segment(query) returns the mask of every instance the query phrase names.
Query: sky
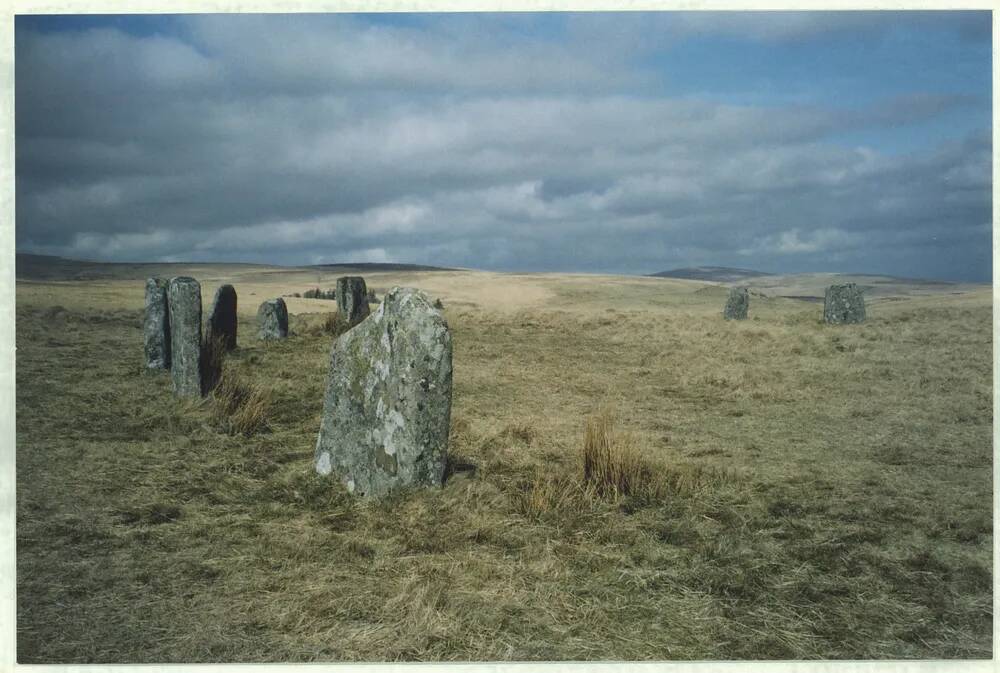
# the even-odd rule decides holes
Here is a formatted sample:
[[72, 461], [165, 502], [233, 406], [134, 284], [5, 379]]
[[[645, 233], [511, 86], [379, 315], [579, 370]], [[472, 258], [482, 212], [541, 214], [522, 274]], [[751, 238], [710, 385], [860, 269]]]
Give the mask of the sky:
[[986, 282], [992, 277], [992, 96], [990, 12], [689, 12], [67, 16], [15, 17], [16, 251], [102, 261], [233, 261], [296, 265], [350, 262], [397, 262], [494, 270], [642, 274], [689, 266], [730, 266], [778, 273], [839, 272]]

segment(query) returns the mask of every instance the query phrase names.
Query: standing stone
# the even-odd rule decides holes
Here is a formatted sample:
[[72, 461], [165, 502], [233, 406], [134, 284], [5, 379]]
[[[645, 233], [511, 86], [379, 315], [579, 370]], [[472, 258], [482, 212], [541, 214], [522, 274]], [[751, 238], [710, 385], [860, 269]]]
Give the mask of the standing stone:
[[744, 287], [735, 287], [730, 289], [723, 315], [726, 320], [745, 320], [748, 314], [749, 298], [748, 288]]
[[232, 285], [226, 284], [219, 287], [215, 295], [207, 326], [208, 335], [209, 339], [220, 338], [224, 343], [227, 351], [235, 350], [237, 342], [237, 294]]
[[336, 298], [339, 312], [347, 319], [348, 323], [358, 322], [370, 314], [367, 290], [365, 280], [359, 276], [346, 276], [337, 279], [336, 290]]
[[866, 318], [865, 306], [862, 289], [853, 283], [839, 285], [832, 285], [826, 289], [824, 307], [824, 322], [834, 324], [842, 324], [863, 323]]
[[150, 369], [169, 369], [171, 348], [170, 339], [170, 321], [168, 312], [167, 291], [168, 281], [162, 278], [150, 278], [146, 280], [145, 295], [144, 350], [146, 367]]
[[260, 339], [265, 340], [286, 338], [288, 333], [288, 316], [286, 304], [282, 298], [278, 298], [265, 301], [260, 306], [257, 313], [258, 324], [259, 328], [258, 335]]
[[328, 382], [314, 461], [315, 470], [322, 475], [334, 474], [355, 494], [378, 497], [405, 486], [439, 486], [443, 483], [450, 419], [452, 384], [452, 344], [450, 331], [440, 311], [434, 308], [426, 294], [413, 288], [396, 288], [387, 293], [376, 311], [369, 318], [338, 338], [332, 347]]
[[201, 378], [201, 328], [202, 310], [200, 284], [192, 277], [175, 277], [170, 279], [167, 292], [171, 338], [171, 372], [175, 394], [184, 397], [200, 397], [202, 393]]

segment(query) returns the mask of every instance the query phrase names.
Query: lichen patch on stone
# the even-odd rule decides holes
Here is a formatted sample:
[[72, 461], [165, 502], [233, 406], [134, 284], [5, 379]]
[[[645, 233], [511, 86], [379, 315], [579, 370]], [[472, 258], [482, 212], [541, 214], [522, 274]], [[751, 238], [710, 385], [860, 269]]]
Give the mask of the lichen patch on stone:
[[324, 451], [319, 454], [319, 457], [316, 462], [316, 469], [319, 474], [324, 475], [329, 475], [332, 470], [330, 455], [328, 452]]

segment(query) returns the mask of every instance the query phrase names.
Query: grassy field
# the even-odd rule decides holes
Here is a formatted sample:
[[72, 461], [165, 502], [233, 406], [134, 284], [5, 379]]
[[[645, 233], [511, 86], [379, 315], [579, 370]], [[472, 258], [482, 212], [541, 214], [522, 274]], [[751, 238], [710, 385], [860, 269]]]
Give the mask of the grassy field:
[[[450, 476], [443, 489], [404, 493], [380, 502], [359, 502], [311, 471], [331, 339], [321, 328], [333, 302], [290, 298], [292, 339], [268, 344], [255, 340], [254, 312], [262, 299], [332, 284], [337, 273], [193, 266], [185, 270], [202, 281], [206, 310], [217, 285], [233, 281], [240, 300], [240, 346], [225, 362], [226, 375], [264, 390], [266, 429], [235, 436], [212, 396], [198, 404], [174, 399], [167, 373], [146, 373], [142, 362], [142, 278], [17, 282], [17, 644], [20, 663], [485, 660], [892, 658], [990, 658], [992, 634], [992, 355], [990, 290], [869, 302], [869, 323], [857, 326], [824, 326], [817, 303], [752, 297], [750, 321], [727, 323], [720, 317], [726, 289], [699, 282], [648, 278], [448, 272], [365, 274], [379, 295], [396, 283], [418, 286], [443, 300], [455, 347]], [[652, 472], [656, 488], [624, 495], [600, 491], [582, 481], [586, 423], [598, 413], [614, 414], [613, 442], [633, 447]]]

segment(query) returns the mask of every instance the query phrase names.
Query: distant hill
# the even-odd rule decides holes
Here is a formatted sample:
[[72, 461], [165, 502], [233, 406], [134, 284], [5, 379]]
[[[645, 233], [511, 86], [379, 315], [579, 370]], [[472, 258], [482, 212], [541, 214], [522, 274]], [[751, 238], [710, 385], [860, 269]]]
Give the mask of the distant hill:
[[728, 283], [741, 281], [746, 279], [772, 275], [768, 273], [752, 270], [727, 267], [709, 266], [681, 268], [649, 274], [649, 276]]
[[156, 275], [186, 275], [192, 273], [194, 269], [207, 266], [222, 267], [233, 269], [269, 269], [267, 265], [237, 263], [219, 264], [148, 262], [109, 262], [77, 260], [55, 256], [24, 253], [15, 253], [15, 275], [17, 279], [30, 280], [102, 280], [136, 278], [143, 278]]

